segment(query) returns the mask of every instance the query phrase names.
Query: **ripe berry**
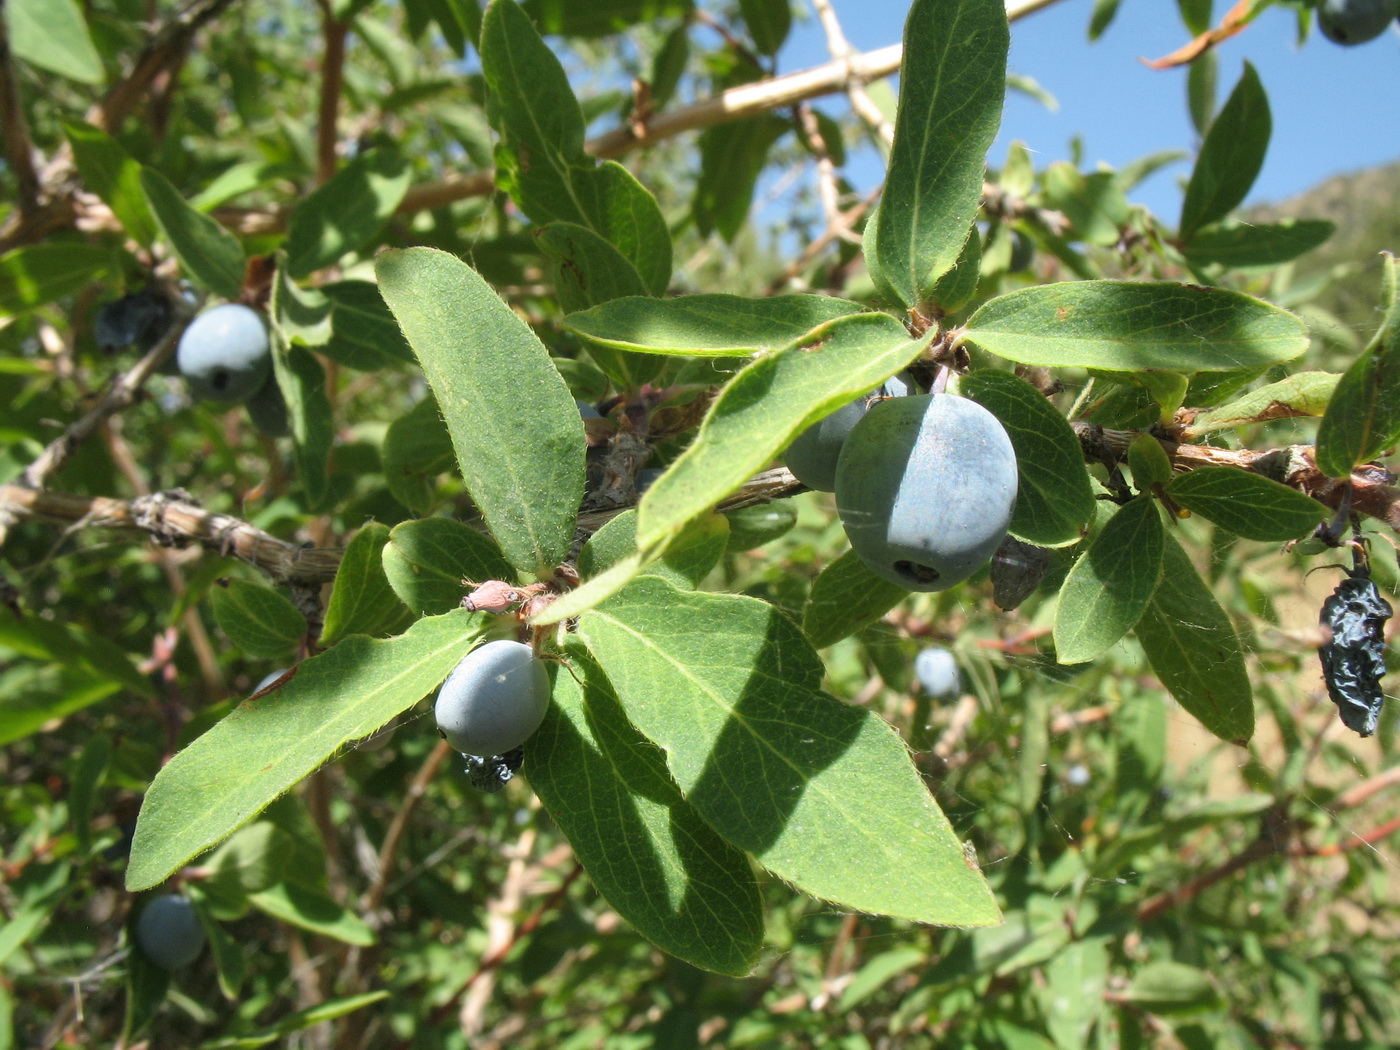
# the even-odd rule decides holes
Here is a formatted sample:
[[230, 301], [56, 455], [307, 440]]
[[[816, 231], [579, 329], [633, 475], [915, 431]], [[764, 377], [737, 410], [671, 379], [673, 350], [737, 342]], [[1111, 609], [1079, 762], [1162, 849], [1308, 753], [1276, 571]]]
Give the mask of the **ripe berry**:
[[194, 397], [233, 404], [246, 402], [267, 383], [271, 367], [270, 346], [266, 327], [260, 315], [242, 304], [230, 303], [214, 307], [198, 316], [182, 334], [177, 351], [178, 368]]
[[543, 720], [550, 697], [550, 683], [545, 667], [528, 646], [511, 640], [496, 640], [480, 646], [470, 652], [449, 675], [439, 691], [434, 711], [438, 726], [449, 743], [463, 754], [478, 756], [506, 755], [531, 736]]
[[153, 898], [144, 907], [137, 921], [136, 940], [143, 954], [155, 965], [166, 970], [174, 970], [186, 966], [198, 956], [204, 946], [205, 934], [194, 909], [186, 898], [177, 893]]
[[911, 591], [939, 591], [961, 582], [988, 561], [1006, 535], [1016, 500], [1018, 477], [1015, 452], [1002, 425], [990, 412], [968, 399], [946, 393], [896, 398], [876, 403], [852, 431], [842, 450], [837, 469], [835, 491], [838, 511], [853, 549], [873, 572]]
[[1326, 37], [1336, 43], [1347, 46], [1360, 44], [1378, 37], [1400, 13], [1400, 0], [1323, 0], [1317, 9], [1318, 26]]
[[952, 653], [940, 647], [930, 647], [921, 651], [915, 658], [915, 674], [920, 684], [928, 695], [933, 698], [944, 698], [958, 695], [961, 691], [960, 673]]
[[810, 426], [795, 438], [784, 455], [784, 463], [797, 479], [809, 488], [820, 491], [834, 491], [837, 462], [843, 445], [856, 424], [863, 418], [871, 406], [881, 399], [906, 396], [916, 389], [911, 377], [903, 372], [889, 379], [879, 388], [855, 399]]

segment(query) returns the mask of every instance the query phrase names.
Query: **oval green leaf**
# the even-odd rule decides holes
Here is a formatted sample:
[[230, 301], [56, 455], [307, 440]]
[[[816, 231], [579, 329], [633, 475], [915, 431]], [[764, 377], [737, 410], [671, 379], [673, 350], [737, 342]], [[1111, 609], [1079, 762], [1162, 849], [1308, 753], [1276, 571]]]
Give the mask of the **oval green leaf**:
[[414, 616], [398, 598], [385, 573], [381, 556], [390, 537], [389, 527], [372, 521], [360, 529], [350, 541], [339, 565], [325, 616], [319, 645], [328, 647], [353, 634], [381, 637], [398, 633], [406, 628]]
[[1323, 504], [1287, 486], [1236, 467], [1205, 465], [1176, 478], [1167, 487], [1168, 494], [1182, 506], [1232, 533], [1250, 539], [1266, 541], [1282, 541], [1304, 536], [1329, 515]]
[[1252, 692], [1242, 648], [1231, 622], [1179, 543], [1173, 537], [1165, 537], [1161, 581], [1134, 629], [1154, 672], [1174, 698], [1206, 728], [1225, 741], [1243, 744], [1253, 735], [1254, 723]]
[[987, 152], [999, 128], [1004, 97], [1009, 30], [1005, 8], [1001, 0], [915, 0], [906, 19], [898, 109], [887, 177], [878, 215], [874, 257], [866, 259], [878, 286], [892, 292], [903, 307], [918, 307], [930, 294], [934, 282], [956, 264], [979, 208]]
[[382, 253], [376, 260], [381, 292], [419, 359], [447, 426], [467, 488], [508, 560], [522, 573], [546, 574], [568, 554], [585, 479], [585, 437], [577, 406], [540, 340], [475, 271], [452, 255], [426, 247]]
[[410, 610], [427, 615], [437, 615], [456, 609], [469, 589], [464, 580], [479, 584], [491, 580], [510, 580], [512, 569], [492, 540], [462, 522], [446, 518], [427, 518], [398, 524], [390, 533], [382, 554], [385, 574], [396, 595]]
[[1139, 619], [1155, 591], [1160, 577], [1165, 530], [1156, 504], [1150, 497], [1138, 497], [1120, 508], [1093, 538], [1088, 548], [1071, 569], [1060, 591], [1053, 632], [1058, 662], [1066, 665], [1094, 660], [1122, 638]]
[[162, 233], [173, 249], [186, 275], [197, 284], [230, 301], [239, 300], [245, 274], [246, 257], [238, 240], [215, 220], [194, 209], [161, 173], [144, 167], [140, 174], [140, 183], [153, 216]]
[[849, 550], [824, 568], [815, 580], [803, 610], [802, 627], [812, 645], [817, 648], [824, 648], [858, 631], [879, 619], [908, 595], [907, 590], [874, 574], [853, 551]]
[[994, 898], [912, 764], [907, 747], [887, 723], [869, 711], [842, 702], [819, 690], [824, 666], [797, 626], [768, 604], [745, 596], [682, 592], [662, 579], [643, 577], [606, 605], [580, 617], [579, 630], [612, 684], [630, 722], [661, 748], [672, 776], [688, 803], [725, 839], [748, 852], [776, 875], [818, 898], [863, 911], [952, 926], [987, 926], [1001, 920]]
[[1140, 283], [1103, 280], [1033, 286], [988, 301], [969, 318], [963, 338], [986, 351], [1020, 363], [1057, 367], [1086, 367], [1128, 372], [1154, 370], [1183, 372], [1228, 371], [1283, 362], [1303, 354], [1309, 343], [1307, 328], [1299, 318], [1265, 302], [1235, 291], [1163, 282]]
[[287, 597], [267, 586], [231, 578], [224, 584], [211, 587], [210, 596], [216, 623], [234, 646], [249, 656], [270, 659], [285, 657], [295, 651], [307, 633], [307, 624], [303, 615]]
[[1095, 501], [1080, 443], [1069, 423], [1041, 393], [1024, 380], [1008, 372], [981, 369], [960, 379], [960, 391], [993, 413], [1004, 426], [1015, 450], [1019, 476], [1017, 500], [1010, 528], [1012, 534], [1029, 543], [1044, 546], [1055, 546], [1077, 541], [1095, 512]]
[[625, 297], [566, 317], [563, 325], [590, 342], [620, 350], [705, 357], [733, 358], [777, 351], [809, 338], [814, 329], [838, 318], [864, 312], [865, 308], [856, 302], [815, 295], [784, 295], [760, 300], [725, 294], [704, 294], [665, 299]]
[[568, 648], [569, 669], [555, 674], [553, 698], [544, 722], [526, 745], [525, 774], [606, 901], [654, 945], [698, 967], [736, 977], [750, 973], [763, 942], [762, 906], [754, 870], [744, 853], [721, 838], [685, 800], [671, 779], [660, 753], [628, 720], [608, 680], [580, 643]]
[[135, 891], [155, 886], [188, 860], [226, 838], [348, 743], [368, 735], [431, 692], [469, 651], [481, 631], [468, 613], [460, 611], [420, 620], [402, 636], [382, 641], [354, 635], [339, 645], [298, 665], [296, 674], [277, 690], [256, 700], [248, 700], [170, 760], [148, 788], [137, 822], [126, 877], [127, 889]]

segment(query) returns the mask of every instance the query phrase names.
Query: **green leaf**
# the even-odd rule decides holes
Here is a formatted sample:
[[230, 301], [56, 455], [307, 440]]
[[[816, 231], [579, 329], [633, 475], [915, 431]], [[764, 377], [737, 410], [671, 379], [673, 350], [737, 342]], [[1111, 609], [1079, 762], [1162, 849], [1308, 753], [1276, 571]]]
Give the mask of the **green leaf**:
[[620, 350], [704, 357], [731, 358], [773, 352], [811, 338], [814, 330], [840, 317], [863, 313], [865, 308], [856, 302], [815, 295], [788, 295], [756, 300], [727, 294], [704, 294], [665, 299], [626, 297], [565, 317], [563, 325], [590, 342]]
[[684, 799], [670, 778], [660, 752], [629, 723], [608, 680], [581, 644], [573, 643], [567, 650], [569, 668], [556, 674], [552, 702], [541, 727], [528, 742], [525, 770], [535, 791], [607, 902], [655, 945], [695, 966], [736, 977], [750, 974], [763, 941], [763, 918], [758, 886], [748, 857], [714, 832]]
[[52, 722], [107, 698], [120, 690], [119, 683], [75, 668], [31, 663], [26, 661], [0, 671], [0, 745], [6, 745], [38, 732]]
[[573, 618], [594, 607], [621, 591], [643, 572], [646, 564], [640, 552], [635, 551], [612, 564], [603, 572], [563, 595], [531, 618], [530, 623], [539, 627]]
[[1134, 486], [1139, 492], [1145, 492], [1155, 484], [1165, 484], [1173, 479], [1173, 470], [1170, 459], [1155, 435], [1143, 432], [1133, 438], [1128, 448], [1128, 466], [1131, 473]]
[[390, 536], [390, 529], [382, 524], [371, 522], [362, 527], [349, 542], [341, 561], [327, 608], [319, 644], [328, 647], [353, 634], [381, 637], [400, 633], [412, 621], [413, 613], [399, 600], [386, 575], [382, 556]]
[[1128, 987], [1121, 993], [1121, 999], [1141, 1009], [1157, 1014], [1187, 1013], [1217, 1009], [1221, 1002], [1220, 996], [1207, 973], [1196, 967], [1167, 960], [1144, 964], [1137, 972]]
[[318, 288], [301, 288], [290, 276], [285, 266], [285, 256], [280, 256], [271, 305], [271, 319], [289, 341], [305, 346], [321, 347], [330, 339], [331, 327], [332, 303]]
[[882, 203], [876, 218], [878, 255], [867, 261], [879, 284], [892, 288], [901, 306], [914, 308], [924, 302], [934, 282], [955, 265], [979, 208], [986, 155], [999, 127], [1004, 96], [1009, 33], [1005, 9], [1000, 0], [914, 0], [905, 25], [898, 113]]
[[1335, 230], [1335, 224], [1322, 220], [1289, 219], [1276, 224], [1249, 225], [1245, 224], [1201, 230], [1193, 235], [1182, 247], [1182, 252], [1190, 262], [1198, 265], [1215, 263], [1232, 268], [1280, 265], [1316, 248], [1329, 238]]
[[385, 574], [399, 599], [415, 612], [426, 615], [438, 615], [457, 608], [468, 589], [463, 579], [479, 584], [494, 579], [509, 581], [513, 575], [512, 568], [491, 540], [462, 522], [446, 518], [427, 518], [399, 524], [392, 530], [382, 556]]
[[250, 894], [248, 899], [251, 904], [278, 920], [322, 936], [329, 937], [347, 944], [367, 946], [375, 943], [376, 938], [372, 929], [351, 912], [324, 893], [293, 883], [280, 883], [260, 892]]
[[1249, 392], [1230, 403], [1198, 413], [1182, 433], [1190, 439], [1218, 431], [1270, 420], [1300, 416], [1322, 416], [1332, 398], [1340, 377], [1333, 373], [1310, 371], [1296, 373], [1284, 379]]
[[923, 339], [913, 341], [900, 323], [885, 314], [860, 314], [835, 320], [815, 331], [807, 344], [757, 358], [734, 376], [713, 402], [692, 444], [646, 492], [639, 505], [638, 544], [644, 551], [662, 543], [694, 517], [706, 511], [764, 467], [807, 426], [879, 384], [913, 359], [933, 336], [932, 328]]
[[1094, 7], [1091, 15], [1088, 32], [1088, 40], [1096, 41], [1113, 21], [1118, 11], [1121, 0], [1095, 0]]
[[7, 0], [3, 12], [7, 25], [10, 51], [17, 57], [31, 64], [81, 83], [97, 85], [103, 83], [105, 75], [101, 59], [94, 45], [79, 5], [73, 0]]
[[741, 14], [759, 53], [768, 56], [776, 55], [786, 39], [791, 25], [791, 9], [790, 0], [740, 0], [739, 6]]
[[339, 261], [344, 255], [365, 245], [379, 230], [399, 205], [411, 182], [411, 169], [397, 150], [379, 147], [357, 157], [304, 200], [299, 202], [292, 214], [284, 247], [288, 255], [288, 270], [293, 276], [302, 277]]
[[273, 358], [275, 379], [284, 397], [287, 406], [298, 479], [303, 487], [310, 507], [317, 507], [327, 494], [329, 455], [334, 436], [332, 410], [325, 392], [325, 371], [313, 354], [302, 346], [290, 345], [274, 321]]
[[1179, 226], [1179, 236], [1189, 243], [1197, 230], [1226, 216], [1245, 199], [1262, 166], [1271, 132], [1271, 118], [1267, 96], [1253, 66], [1246, 60], [1242, 75], [1225, 104], [1210, 126], [1186, 189]]
[[1219, 71], [1219, 54], [1217, 49], [1211, 48], [1190, 62], [1187, 75], [1187, 89], [1188, 111], [1197, 135], [1205, 135], [1215, 114], [1218, 75]]
[[1069, 163], [1063, 161], [1052, 164], [1043, 175], [1045, 206], [1062, 212], [1071, 222], [1069, 239], [1100, 246], [1111, 246], [1120, 239], [1122, 229], [1129, 217], [1128, 202], [1114, 172], [1096, 172], [1086, 176]]
[[451, 439], [434, 399], [430, 395], [392, 423], [386, 431], [382, 453], [382, 467], [389, 490], [398, 501], [415, 513], [424, 515], [432, 511], [436, 498], [436, 477], [452, 469], [456, 462]]
[[1017, 500], [1010, 528], [1013, 535], [1035, 545], [1054, 546], [1079, 540], [1084, 525], [1094, 517], [1095, 501], [1080, 442], [1070, 425], [1042, 393], [1012, 373], [983, 369], [964, 376], [960, 381], [960, 391], [993, 413], [1002, 422], [1016, 453], [1019, 477]]
[[451, 255], [429, 248], [381, 253], [376, 263], [381, 291], [419, 359], [446, 422], [467, 488], [508, 560], [522, 572], [546, 574], [568, 554], [585, 479], [585, 439], [578, 408], [540, 340], [475, 271]]
[[766, 603], [745, 596], [682, 592], [663, 580], [646, 576], [604, 606], [580, 617], [579, 630], [610, 680], [630, 721], [662, 750], [672, 776], [690, 805], [727, 840], [751, 853], [775, 875], [817, 897], [849, 908], [943, 925], [994, 925], [1001, 916], [982, 876], [967, 859], [955, 833], [919, 777], [899, 736], [879, 716], [820, 692], [823, 665], [796, 625]]
[[784, 499], [772, 503], [758, 504], [725, 512], [729, 525], [728, 552], [744, 552], [758, 548], [788, 533], [796, 524], [796, 510], [791, 501]]
[[371, 281], [345, 280], [320, 286], [319, 290], [331, 303], [331, 331], [329, 339], [319, 347], [319, 352], [340, 363], [359, 370], [371, 371], [383, 368], [398, 368], [416, 363], [413, 353], [377, 288]]
[[817, 648], [824, 648], [858, 631], [879, 619], [908, 595], [907, 590], [874, 574], [852, 550], [847, 551], [823, 569], [814, 582], [803, 612], [802, 627], [812, 645]]
[[700, 174], [696, 181], [693, 209], [697, 231], [704, 237], [717, 230], [726, 242], [732, 242], [747, 222], [757, 181], [767, 163], [771, 149], [791, 128], [791, 123], [771, 114], [724, 123], [705, 129], [700, 138]]
[[521, 6], [539, 26], [542, 33], [588, 38], [615, 34], [632, 26], [649, 24], [658, 20], [686, 16], [692, 8], [691, 0], [591, 0], [587, 3], [580, 3], [575, 0], [526, 0]]
[[77, 121], [66, 121], [63, 126], [65, 135], [73, 151], [74, 162], [85, 185], [108, 205], [128, 235], [142, 245], [149, 246], [156, 237], [156, 226], [140, 182], [141, 166], [120, 143], [92, 125]]
[[197, 284], [230, 301], [239, 300], [245, 275], [246, 257], [237, 239], [213, 219], [197, 211], [183, 199], [176, 188], [160, 173], [150, 168], [142, 168], [140, 181], [153, 217], [178, 258], [186, 275]]
[[256, 1050], [273, 1042], [282, 1041], [289, 1035], [335, 1019], [388, 998], [390, 993], [386, 991], [377, 991], [359, 995], [327, 1000], [289, 1015], [270, 1028], [253, 1035], [228, 1038], [202, 1044], [200, 1050]]
[[1316, 462], [1319, 470], [1334, 478], [1348, 478], [1353, 467], [1374, 459], [1400, 440], [1400, 330], [1392, 330], [1388, 342], [1367, 349], [1341, 377], [1319, 425], [1316, 440]]
[[216, 623], [234, 646], [244, 653], [255, 658], [278, 659], [292, 654], [307, 635], [307, 624], [303, 615], [287, 597], [270, 587], [237, 579], [231, 579], [210, 589], [210, 598]]
[[516, 3], [497, 1], [485, 11], [480, 46], [483, 74], [491, 97], [490, 118], [502, 138], [497, 147], [496, 182], [537, 225], [560, 220], [584, 226], [612, 244], [632, 263], [651, 294], [664, 293], [671, 274], [671, 237], [655, 198], [623, 167], [610, 161], [599, 164], [583, 151], [584, 119], [560, 61], [540, 37], [524, 12]]
[[974, 297], [981, 277], [982, 243], [980, 233], [974, 228], [970, 233], [953, 268], [942, 275], [934, 284], [930, 294], [931, 300], [946, 314], [958, 310]]
[[0, 645], [21, 655], [50, 662], [74, 670], [107, 679], [143, 697], [156, 698], [157, 692], [150, 678], [139, 669], [124, 649], [98, 631], [53, 619], [34, 616], [15, 617], [0, 614]]
[[533, 232], [536, 242], [553, 263], [555, 289], [562, 309], [569, 313], [627, 296], [647, 296], [647, 290], [633, 265], [611, 243], [584, 226], [567, 222], [554, 222], [537, 228]]
[[1231, 622], [1179, 543], [1174, 538], [1166, 537], [1161, 581], [1134, 630], [1156, 675], [1173, 697], [1211, 732], [1225, 741], [1243, 743], [1253, 735], [1254, 724], [1252, 691], [1241, 645]]
[[[660, 576], [685, 590], [697, 587], [717, 564], [728, 546], [729, 524], [724, 515], [712, 514], [693, 523], [668, 547], [662, 557], [645, 568], [645, 574]], [[636, 551], [635, 535], [637, 516], [635, 510], [629, 510], [616, 516], [591, 537], [579, 553], [578, 568], [582, 578], [591, 580]]]
[[296, 674], [277, 690], [256, 700], [248, 700], [170, 760], [148, 788], [136, 827], [125, 884], [133, 891], [155, 886], [181, 865], [241, 827], [347, 743], [367, 736], [431, 692], [469, 651], [480, 632], [470, 614], [460, 611], [422, 619], [397, 639], [377, 640], [356, 636], [298, 665]]
[[0, 315], [16, 315], [68, 296], [106, 275], [115, 262], [114, 253], [106, 249], [83, 244], [55, 242], [16, 248], [0, 257]]
[[1043, 969], [1044, 986], [1038, 990], [1049, 1032], [1056, 1047], [1081, 1047], [1090, 1045], [1090, 1030], [1107, 1008], [1105, 993], [1109, 968], [1108, 939], [1103, 936], [1071, 942], [1055, 953], [1047, 962]]
[[1103, 654], [1133, 628], [1152, 597], [1162, 571], [1162, 552], [1166, 534], [1154, 499], [1140, 496], [1121, 507], [1092, 539], [1087, 550], [1072, 567], [1060, 591], [1053, 632], [1058, 663], [1065, 664], [1088, 662]]
[[1182, 372], [1235, 370], [1290, 360], [1306, 351], [1309, 341], [1306, 327], [1299, 318], [1260, 300], [1229, 290], [1161, 282], [1139, 283], [1104, 280], [1042, 285], [1019, 290], [986, 302], [967, 322], [964, 339], [989, 352], [1020, 363], [1053, 367], [1086, 367], [1129, 372], [1153, 369]]
[[1167, 493], [1182, 506], [1237, 535], [1256, 540], [1281, 541], [1300, 537], [1309, 532], [1329, 514], [1323, 504], [1287, 486], [1240, 468], [1225, 466], [1204, 466], [1174, 479], [1167, 487]]

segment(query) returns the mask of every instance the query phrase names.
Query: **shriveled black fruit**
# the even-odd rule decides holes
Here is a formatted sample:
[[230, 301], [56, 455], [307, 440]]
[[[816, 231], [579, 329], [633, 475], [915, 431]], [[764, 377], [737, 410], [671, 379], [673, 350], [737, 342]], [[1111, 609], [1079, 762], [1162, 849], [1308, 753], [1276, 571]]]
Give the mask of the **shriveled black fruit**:
[[842, 449], [837, 468], [835, 494], [839, 514], [854, 551], [874, 573], [912, 591], [939, 591], [960, 583], [988, 561], [1007, 534], [1017, 495], [1018, 473], [1014, 449], [1000, 421], [980, 405], [957, 395], [943, 393], [890, 399], [876, 403], [852, 431]]
[[872, 405], [882, 399], [909, 395], [917, 389], [911, 377], [903, 372], [889, 379], [879, 388], [855, 399], [810, 426], [795, 439], [784, 454], [784, 463], [798, 480], [809, 488], [820, 491], [834, 491], [837, 462], [845, 440]]
[[1320, 30], [1331, 41], [1346, 46], [1351, 46], [1367, 42], [1379, 36], [1400, 13], [1400, 0], [1322, 0], [1317, 9], [1317, 19]]
[[94, 337], [100, 349], [107, 353], [114, 353], [132, 346], [143, 352], [155, 346], [170, 328], [173, 318], [173, 311], [169, 300], [157, 288], [149, 287], [137, 292], [129, 293], [114, 301], [104, 304], [97, 313], [94, 324]]
[[517, 747], [503, 755], [479, 756], [467, 754], [463, 756], [466, 761], [465, 771], [469, 782], [473, 787], [486, 793], [495, 793], [501, 791], [519, 769], [523, 760], [523, 747]]
[[1391, 605], [1383, 599], [1363, 564], [1352, 571], [1322, 605], [1320, 622], [1331, 634], [1331, 639], [1318, 648], [1329, 698], [1338, 706], [1342, 723], [1365, 738], [1374, 732], [1384, 699], [1380, 681], [1386, 672], [1384, 626], [1393, 613]]
[[204, 945], [205, 935], [194, 908], [186, 898], [177, 893], [153, 898], [144, 907], [137, 921], [136, 940], [143, 954], [154, 964], [166, 970], [174, 970], [186, 966], [198, 956]]

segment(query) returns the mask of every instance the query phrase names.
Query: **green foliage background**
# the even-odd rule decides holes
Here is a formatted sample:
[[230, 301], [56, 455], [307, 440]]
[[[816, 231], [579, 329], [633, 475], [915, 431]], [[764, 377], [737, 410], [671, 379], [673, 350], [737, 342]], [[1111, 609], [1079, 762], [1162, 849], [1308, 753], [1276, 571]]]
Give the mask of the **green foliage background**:
[[[831, 98], [800, 100], [634, 149], [630, 129], [766, 77], [791, 21], [787, 2], [382, 0], [7, 1], [0, 106], [7, 134], [0, 188], [0, 767], [0, 1046], [164, 1046], [1383, 1046], [1397, 1042], [1394, 703], [1373, 740], [1344, 739], [1315, 674], [1315, 611], [1340, 559], [1304, 537], [1356, 487], [1378, 581], [1394, 593], [1393, 489], [1369, 467], [1400, 438], [1395, 266], [1370, 260], [1393, 242], [1394, 193], [1353, 192], [1234, 218], [1268, 142], [1268, 91], [1251, 69], [1216, 100], [1201, 57], [1188, 85], [1202, 140], [1179, 218], [1147, 215], [1127, 194], [1161, 157], [1117, 173], [1037, 161], [1021, 143], [983, 168], [1004, 93], [1006, 28], [995, 0], [920, 0], [911, 11], [895, 144]], [[1018, 607], [986, 572], [945, 593], [907, 595], [850, 558], [830, 499], [766, 472], [803, 427], [912, 362], [926, 383], [946, 365], [1012, 432], [1023, 477], [1013, 534], [1037, 545], [1044, 572]], [[422, 702], [474, 642], [522, 625], [457, 608], [469, 580], [557, 585], [566, 559], [583, 583], [534, 616], [556, 689], [521, 776], [497, 796], [470, 789]], [[101, 305], [150, 284], [188, 317], [201, 302], [240, 298], [268, 314], [290, 436], [262, 436], [242, 411], [192, 403], [160, 365], [174, 344], [108, 357], [93, 338]], [[158, 971], [130, 940], [146, 895], [175, 887], [196, 902], [209, 948], [180, 974]], [[846, 151], [865, 139], [889, 151], [890, 183], [873, 212], [840, 174]], [[938, 706], [911, 679], [913, 655], [930, 643], [953, 649], [964, 695]], [[771, 226], [749, 222], [749, 204], [767, 178], [811, 170]], [[895, 97], [877, 80], [867, 101], [895, 121]], [[636, 469], [666, 467], [638, 507]], [[1192, 33], [1211, 22], [1202, 4], [1180, 5]], [[581, 424], [573, 399], [605, 410]]]

